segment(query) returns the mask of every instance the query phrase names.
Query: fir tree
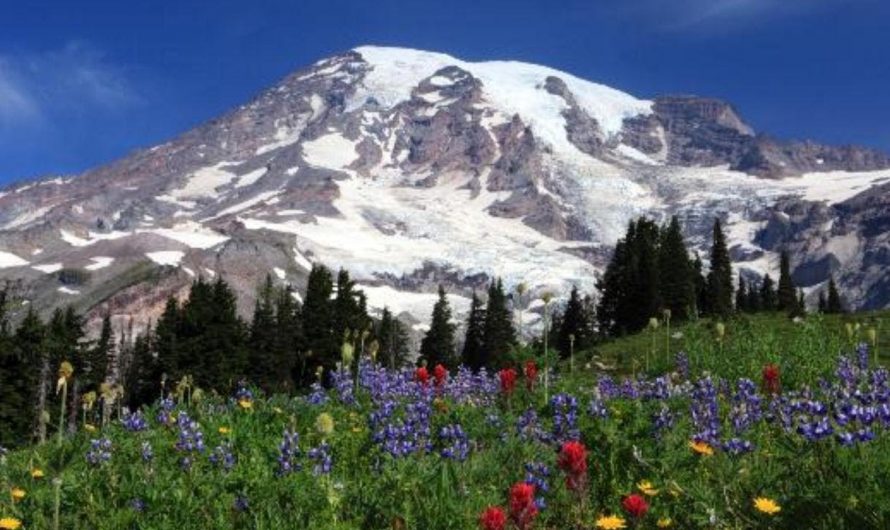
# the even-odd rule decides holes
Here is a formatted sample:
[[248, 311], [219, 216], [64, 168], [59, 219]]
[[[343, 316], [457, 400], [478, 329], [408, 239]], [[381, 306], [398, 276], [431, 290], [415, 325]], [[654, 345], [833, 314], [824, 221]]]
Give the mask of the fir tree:
[[283, 388], [291, 388], [302, 386], [302, 382], [308, 375], [298, 371], [306, 365], [302, 362], [305, 349], [305, 342], [303, 334], [301, 306], [295, 301], [293, 288], [289, 285], [278, 290], [276, 299], [274, 349], [279, 360], [279, 378], [284, 371], [287, 381], [281, 381]]
[[441, 364], [449, 368], [455, 367], [457, 363], [455, 356], [455, 327], [451, 320], [451, 312], [444, 288], [440, 285], [438, 291], [438, 299], [433, 308], [430, 327], [423, 339], [420, 348], [420, 355], [430, 367]]
[[276, 320], [275, 305], [277, 301], [276, 290], [272, 280], [271, 275], [267, 275], [257, 298], [251, 323], [248, 342], [248, 379], [267, 392], [271, 393], [285, 390], [289, 385], [291, 374], [290, 362], [292, 357], [288, 352], [280, 351], [276, 339], [278, 329]]
[[39, 402], [42, 393], [45, 407], [47, 387], [41, 385], [49, 376], [49, 364], [46, 352], [46, 327], [34, 310], [33, 306], [29, 306], [28, 312], [16, 331], [13, 339], [15, 343], [14, 391], [19, 400], [11, 406], [17, 406], [18, 413], [13, 416], [9, 429], [19, 441], [27, 440], [27, 433], [38, 426], [38, 416], [41, 410]]
[[818, 297], [818, 305], [817, 303], [818, 312], [823, 314], [827, 312], [827, 303], [825, 293], [824, 291], [820, 291]]
[[673, 216], [667, 228], [663, 231], [659, 248], [659, 288], [664, 307], [671, 311], [672, 319], [678, 321], [686, 320], [695, 306], [695, 284], [694, 273], [683, 237], [678, 217]]
[[480, 299], [474, 290], [472, 297], [470, 309], [467, 322], [465, 338], [461, 357], [462, 363], [473, 370], [478, 370], [491, 364], [484, 346], [485, 320], [485, 310]]
[[98, 338], [94, 345], [88, 350], [82, 373], [83, 390], [98, 390], [99, 385], [105, 381], [110, 358], [114, 351], [115, 345], [110, 315], [106, 314], [103, 318], [100, 333]]
[[775, 311], [777, 308], [777, 297], [775, 289], [775, 283], [768, 273], [763, 278], [760, 290], [760, 306], [763, 311]]
[[703, 264], [701, 259], [697, 252], [696, 252], [691, 263], [695, 297], [695, 309], [694, 316], [708, 312], [709, 308], [707, 305], [707, 280], [703, 268]]
[[558, 350], [563, 358], [569, 358], [573, 343], [576, 351], [585, 347], [590, 339], [589, 334], [591, 327], [588, 321], [588, 312], [578, 292], [577, 287], [573, 286], [569, 299], [559, 321], [557, 333], [553, 336]]
[[502, 280], [498, 278], [491, 282], [488, 292], [488, 299], [485, 314], [485, 319], [483, 331], [483, 350], [488, 357], [492, 368], [500, 368], [508, 364], [510, 351], [516, 343], [516, 338], [511, 311], [508, 307]]
[[735, 308], [737, 313], [745, 313], [749, 312], [748, 304], [749, 298], [747, 284], [743, 277], [740, 274], [738, 280], [738, 287], [735, 292]]
[[340, 337], [335, 337], [333, 325], [333, 309], [331, 301], [331, 296], [333, 292], [333, 281], [329, 270], [322, 265], [314, 264], [309, 274], [306, 295], [302, 310], [306, 353], [301, 359], [303, 366], [301, 372], [305, 374], [313, 373], [315, 366], [320, 366], [331, 370], [339, 359], [340, 343]]
[[828, 290], [828, 296], [826, 304], [826, 313], [837, 314], [845, 312], [844, 306], [839, 293], [835, 282], [832, 275], [829, 279]]
[[153, 353], [155, 346], [152, 340], [153, 335], [149, 329], [147, 333], [137, 336], [133, 344], [131, 355], [131, 360], [127, 368], [125, 376], [125, 399], [129, 407], [136, 408], [153, 402], [161, 397], [161, 387], [162, 367]]
[[392, 314], [388, 308], [384, 307], [376, 334], [379, 339], [379, 346], [378, 359], [391, 369], [397, 369], [407, 364], [409, 353], [409, 340], [407, 332], [404, 325], [396, 318]]
[[795, 313], [798, 309], [798, 302], [797, 291], [791, 276], [790, 267], [790, 261], [787, 252], [783, 251], [780, 257], [780, 273], [777, 296], [777, 310], [791, 313]]
[[710, 269], [707, 279], [707, 303], [710, 314], [720, 318], [728, 317], [732, 313], [733, 307], [732, 303], [733, 299], [732, 268], [724, 233], [719, 219], [715, 219], [713, 230], [713, 237], [710, 261]]
[[156, 352], [159, 375], [166, 385], [181, 378], [178, 345], [178, 336], [182, 334], [181, 315], [179, 304], [175, 297], [170, 296], [167, 300], [164, 311], [157, 324], [154, 334], [153, 348]]

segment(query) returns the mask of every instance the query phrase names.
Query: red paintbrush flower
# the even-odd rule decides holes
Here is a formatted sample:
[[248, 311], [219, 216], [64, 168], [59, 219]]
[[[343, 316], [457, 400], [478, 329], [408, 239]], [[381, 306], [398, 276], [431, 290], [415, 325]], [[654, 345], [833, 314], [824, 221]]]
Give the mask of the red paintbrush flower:
[[447, 379], [448, 373], [447, 369], [441, 364], [437, 364], [434, 368], [434, 372], [433, 373], [437, 387], [442, 387]]
[[763, 369], [763, 385], [766, 392], [773, 394], [778, 394], [780, 390], [780, 370], [778, 366], [772, 363], [769, 363]]
[[480, 517], [480, 524], [483, 530], [504, 530], [506, 527], [506, 516], [502, 508], [494, 506], [487, 508]]
[[644, 517], [648, 510], [649, 506], [645, 499], [638, 494], [633, 493], [623, 499], [622, 506], [626, 513], [631, 516], [638, 519]]
[[509, 395], [514, 391], [517, 375], [516, 371], [512, 367], [507, 369], [503, 369], [498, 372], [501, 385], [501, 389], [503, 393]]
[[575, 491], [581, 490], [586, 485], [587, 463], [587, 450], [583, 443], [576, 441], [570, 441], [563, 444], [557, 461], [558, 467], [567, 474], [566, 485], [568, 489]]
[[518, 482], [510, 489], [510, 518], [519, 530], [527, 530], [531, 525], [538, 513], [538, 509], [535, 500], [535, 487], [529, 483], [523, 482]]
[[415, 379], [424, 386], [428, 384], [429, 378], [429, 373], [426, 367], [423, 366], [416, 369], [415, 374]]
[[528, 390], [531, 391], [533, 388], [538, 372], [538, 368], [533, 360], [530, 360], [525, 363], [524, 373], [526, 380], [526, 385]]

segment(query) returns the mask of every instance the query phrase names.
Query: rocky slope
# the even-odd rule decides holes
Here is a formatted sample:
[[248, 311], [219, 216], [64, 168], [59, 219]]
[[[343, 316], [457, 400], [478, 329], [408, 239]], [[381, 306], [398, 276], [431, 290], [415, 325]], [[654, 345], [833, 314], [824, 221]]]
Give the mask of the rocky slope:
[[546, 67], [514, 62], [469, 63], [441, 54], [394, 48], [362, 47], [322, 61], [289, 76], [242, 107], [171, 140], [81, 175], [22, 184], [0, 191], [0, 278], [9, 281], [20, 300], [45, 310], [71, 302], [94, 318], [111, 311], [120, 326], [142, 327], [158, 314], [167, 295], [185, 293], [194, 276], [224, 276], [237, 287], [244, 309], [250, 308], [256, 286], [267, 273], [301, 288], [312, 261], [349, 269], [367, 293], [372, 309], [387, 306], [423, 327], [440, 282], [448, 285], [458, 317], [467, 306], [469, 294], [497, 274], [511, 287], [523, 280], [532, 288], [525, 305], [534, 310], [543, 291], [563, 293], [573, 284], [590, 291], [629, 219], [644, 214], [661, 219], [676, 213], [685, 221], [690, 242], [702, 247], [715, 215], [726, 220], [738, 271], [751, 276], [774, 271], [782, 247], [796, 251], [795, 276], [812, 292], [833, 273], [859, 309], [890, 305], [890, 284], [881, 271], [888, 263], [890, 157], [868, 149], [779, 141], [754, 132], [731, 106], [716, 99], [671, 95], [647, 101]]

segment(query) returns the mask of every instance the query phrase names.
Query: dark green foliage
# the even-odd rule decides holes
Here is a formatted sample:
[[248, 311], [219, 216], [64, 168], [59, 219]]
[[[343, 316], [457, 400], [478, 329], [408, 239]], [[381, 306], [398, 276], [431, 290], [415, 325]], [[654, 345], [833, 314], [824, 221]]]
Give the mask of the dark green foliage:
[[594, 338], [593, 323], [594, 316], [592, 299], [589, 295], [582, 299], [576, 287], [572, 287], [570, 297], [560, 318], [554, 320], [559, 320], [556, 333], [553, 337], [555, 347], [561, 354], [562, 358], [568, 358], [573, 346], [575, 351], [591, 346]]
[[[131, 360], [125, 375], [125, 388], [126, 392], [125, 399], [128, 405], [134, 408], [151, 403], [161, 397], [162, 367], [153, 353], [157, 345], [153, 343], [153, 334], [149, 332], [135, 338], [130, 354]], [[172, 388], [174, 382], [165, 381], [167, 392]]]
[[455, 344], [455, 326], [451, 321], [451, 311], [444, 288], [440, 285], [438, 291], [438, 299], [433, 308], [430, 326], [421, 343], [420, 350], [420, 357], [431, 367], [441, 364], [448, 368], [454, 368], [457, 364]]
[[833, 277], [832, 275], [829, 279], [828, 290], [828, 294], [825, 311], [828, 313], [835, 314], [844, 313], [845, 309], [840, 295]]
[[377, 357], [378, 361], [390, 368], [396, 368], [401, 367], [407, 364], [409, 353], [409, 339], [407, 331], [404, 325], [398, 318], [394, 317], [389, 309], [384, 307], [376, 332], [378, 339], [379, 348]]
[[475, 371], [483, 367], [490, 365], [490, 360], [484, 347], [485, 319], [485, 310], [479, 297], [474, 290], [472, 297], [470, 309], [468, 316], [464, 343], [461, 355], [462, 363]]
[[167, 299], [164, 311], [158, 323], [154, 333], [153, 347], [157, 355], [158, 367], [162, 374], [166, 375], [167, 380], [176, 380], [180, 376], [179, 363], [178, 336], [181, 330], [181, 315], [178, 301], [172, 296]]
[[205, 389], [226, 392], [244, 375], [246, 362], [246, 345], [247, 333], [246, 326], [237, 315], [235, 295], [226, 283], [220, 278], [212, 284], [200, 279], [193, 283], [189, 299], [180, 310], [180, 324], [176, 339], [176, 354], [178, 375], [192, 375], [197, 386]]
[[798, 299], [795, 285], [792, 279], [790, 269], [790, 261], [787, 252], [783, 251], [780, 257], [780, 273], [777, 296], [777, 310], [792, 313], [798, 312]]
[[707, 304], [707, 280], [703, 270], [703, 264], [699, 255], [696, 252], [691, 263], [695, 297], [695, 316], [705, 311]]
[[777, 297], [775, 289], [775, 283], [772, 279], [769, 274], [766, 274], [763, 279], [759, 293], [760, 293], [760, 309], [764, 311], [775, 311], [777, 308]]
[[732, 268], [724, 233], [719, 219], [715, 219], [713, 230], [712, 246], [710, 260], [710, 269], [707, 279], [707, 286], [706, 309], [707, 313], [720, 318], [728, 317], [733, 311], [733, 299]]
[[44, 358], [46, 330], [45, 326], [35, 311], [30, 307], [14, 335], [4, 332], [5, 337], [0, 352], [0, 406], [0, 425], [4, 425], [0, 432], [0, 445], [13, 445], [23, 443], [29, 439], [35, 424], [36, 412], [35, 403], [38, 396], [41, 370]]
[[494, 368], [501, 368], [509, 362], [509, 355], [516, 342], [516, 334], [513, 324], [512, 314], [508, 306], [502, 281], [498, 278], [491, 282], [488, 291], [488, 299], [485, 314], [483, 333], [483, 350], [488, 357], [490, 366]]
[[[278, 335], [281, 330], [277, 313], [278, 305], [282, 303], [278, 291], [273, 283], [271, 275], [267, 275], [256, 302], [249, 334], [248, 347], [248, 366], [247, 375], [250, 381], [269, 393], [287, 391], [291, 386], [292, 371], [296, 353], [291, 351], [288, 345], [278, 340]], [[283, 319], [293, 319], [293, 315], [284, 314]], [[284, 311], [293, 312], [293, 308], [284, 307]]]
[[[660, 313], [662, 306], [662, 289], [659, 282], [659, 244], [661, 237], [660, 230], [654, 222], [643, 217], [630, 223], [625, 238], [618, 241], [612, 258], [601, 280], [597, 285], [602, 294], [596, 312], [600, 330], [604, 335], [615, 336], [637, 331], [645, 327], [651, 317]], [[668, 291], [683, 291], [680, 300], [672, 305], [685, 306], [691, 296], [690, 278], [686, 276], [677, 283], [672, 282]], [[666, 263], [679, 257], [674, 248], [669, 256], [664, 257]], [[688, 312], [684, 308], [681, 313]]]
[[673, 216], [669, 224], [662, 232], [659, 250], [659, 291], [663, 306], [671, 311], [672, 320], [679, 321], [687, 320], [696, 306], [696, 292], [694, 270], [683, 237], [678, 217]]
[[749, 304], [750, 299], [746, 281], [739, 275], [738, 289], [736, 291], [736, 310], [739, 312], [747, 313], [752, 311]]
[[335, 336], [334, 328], [333, 307], [331, 296], [333, 292], [333, 282], [330, 272], [325, 266], [315, 264], [309, 274], [306, 294], [302, 312], [303, 318], [303, 331], [306, 343], [305, 372], [312, 372], [316, 366], [322, 366], [328, 369], [332, 369], [338, 360], [342, 336]]
[[114, 350], [115, 344], [110, 315], [106, 314], [103, 319], [99, 337], [94, 344], [89, 347], [86, 351], [80, 378], [80, 386], [82, 391], [97, 390], [100, 384], [105, 381], [110, 357]]

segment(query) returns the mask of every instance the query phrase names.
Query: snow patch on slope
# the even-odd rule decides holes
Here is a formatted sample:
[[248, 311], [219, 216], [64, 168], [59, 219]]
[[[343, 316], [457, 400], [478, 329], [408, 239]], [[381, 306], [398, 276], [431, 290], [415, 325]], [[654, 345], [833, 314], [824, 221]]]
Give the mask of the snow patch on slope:
[[24, 266], [29, 264], [29, 262], [12, 253], [4, 251], [0, 251], [0, 269], [4, 268], [17, 267]]
[[180, 251], [160, 251], [147, 253], [146, 256], [151, 260], [159, 265], [174, 266], [178, 265], [184, 257], [184, 252]]
[[355, 143], [338, 133], [331, 133], [302, 144], [305, 161], [314, 166], [341, 170], [351, 164], [359, 157], [355, 149]]

